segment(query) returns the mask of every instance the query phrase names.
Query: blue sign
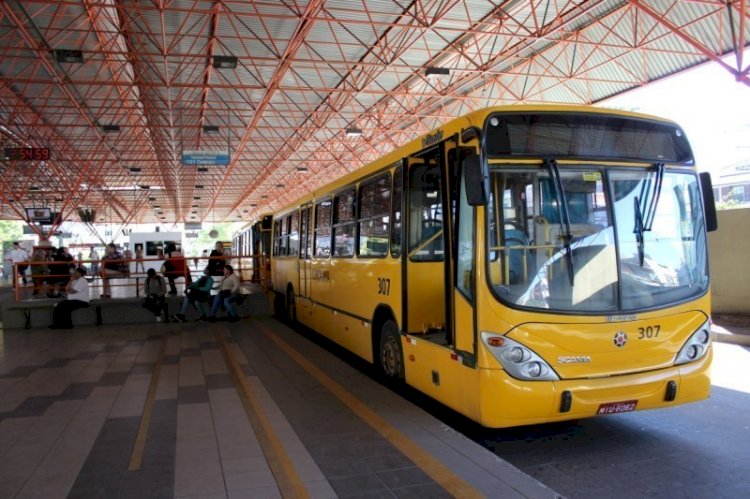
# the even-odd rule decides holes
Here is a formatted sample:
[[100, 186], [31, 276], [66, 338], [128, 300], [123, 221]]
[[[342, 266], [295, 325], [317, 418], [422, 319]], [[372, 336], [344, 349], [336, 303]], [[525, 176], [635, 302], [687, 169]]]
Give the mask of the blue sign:
[[211, 151], [188, 151], [182, 151], [182, 164], [190, 166], [202, 165], [225, 166], [229, 165], [230, 159], [229, 151], [221, 151], [217, 150]]

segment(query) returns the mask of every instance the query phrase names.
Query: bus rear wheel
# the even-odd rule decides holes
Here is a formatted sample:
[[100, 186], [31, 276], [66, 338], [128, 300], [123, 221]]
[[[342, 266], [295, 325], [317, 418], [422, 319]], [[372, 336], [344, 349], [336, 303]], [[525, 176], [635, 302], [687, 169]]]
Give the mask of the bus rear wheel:
[[380, 368], [384, 376], [390, 380], [402, 380], [404, 377], [404, 372], [403, 353], [398, 328], [393, 320], [388, 320], [382, 326], [380, 338], [380, 349], [379, 360]]

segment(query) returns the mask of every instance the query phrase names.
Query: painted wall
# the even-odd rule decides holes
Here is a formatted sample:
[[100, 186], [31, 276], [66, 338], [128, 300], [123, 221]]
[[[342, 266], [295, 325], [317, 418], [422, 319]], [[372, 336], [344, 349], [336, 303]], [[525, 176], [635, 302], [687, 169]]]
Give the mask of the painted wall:
[[750, 314], [750, 209], [718, 210], [718, 230], [709, 234], [709, 256], [712, 287], [713, 313], [733, 313]]

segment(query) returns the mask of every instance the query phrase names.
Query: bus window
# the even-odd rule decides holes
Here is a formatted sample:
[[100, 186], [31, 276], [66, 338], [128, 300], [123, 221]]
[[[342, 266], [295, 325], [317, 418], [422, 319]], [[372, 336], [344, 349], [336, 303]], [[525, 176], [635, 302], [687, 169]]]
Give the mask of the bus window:
[[443, 245], [443, 215], [440, 170], [437, 165], [414, 165], [409, 172], [409, 256], [412, 261], [442, 261], [444, 256]]
[[281, 232], [280, 251], [280, 255], [289, 255], [289, 225], [290, 217], [286, 215], [281, 221]]
[[306, 207], [301, 210], [300, 227], [300, 246], [299, 259], [309, 259], [310, 255], [310, 240], [309, 236], [310, 230], [310, 215], [311, 207]]
[[354, 253], [354, 240], [356, 223], [355, 212], [355, 188], [354, 187], [334, 196], [333, 228], [332, 232], [334, 241], [333, 254], [334, 257], [351, 257]]
[[389, 210], [390, 206], [390, 174], [385, 174], [360, 186], [359, 207], [359, 234], [358, 255], [366, 257], [382, 257], [387, 255], [388, 251]]
[[391, 257], [400, 257], [401, 253], [402, 214], [403, 173], [403, 169], [400, 165], [394, 172], [391, 208], [391, 219], [393, 222], [391, 225]]
[[327, 199], [317, 204], [315, 212], [315, 230], [314, 253], [315, 257], [322, 258], [327, 258], [330, 256], [331, 238], [331, 200]]
[[274, 236], [273, 255], [277, 256], [281, 255], [281, 220], [278, 219], [273, 222], [274, 226], [273, 232]]
[[295, 211], [290, 218], [290, 226], [289, 239], [288, 254], [291, 255], [296, 256], [298, 252], [299, 246], [299, 212]]

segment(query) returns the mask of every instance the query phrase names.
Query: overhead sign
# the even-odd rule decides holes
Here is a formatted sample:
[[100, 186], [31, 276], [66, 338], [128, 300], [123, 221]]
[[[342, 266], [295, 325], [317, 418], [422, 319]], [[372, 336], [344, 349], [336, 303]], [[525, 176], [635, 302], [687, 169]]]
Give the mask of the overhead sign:
[[187, 233], [183, 235], [185, 236], [183, 237], [188, 238], [198, 238], [198, 234], [196, 233]]
[[202, 228], [202, 223], [200, 222], [185, 222], [184, 225], [184, 229], [187, 230], [201, 230]]
[[182, 152], [182, 164], [190, 166], [201, 165], [225, 166], [229, 165], [230, 155], [228, 150], [218, 150], [194, 151], [186, 150]]

